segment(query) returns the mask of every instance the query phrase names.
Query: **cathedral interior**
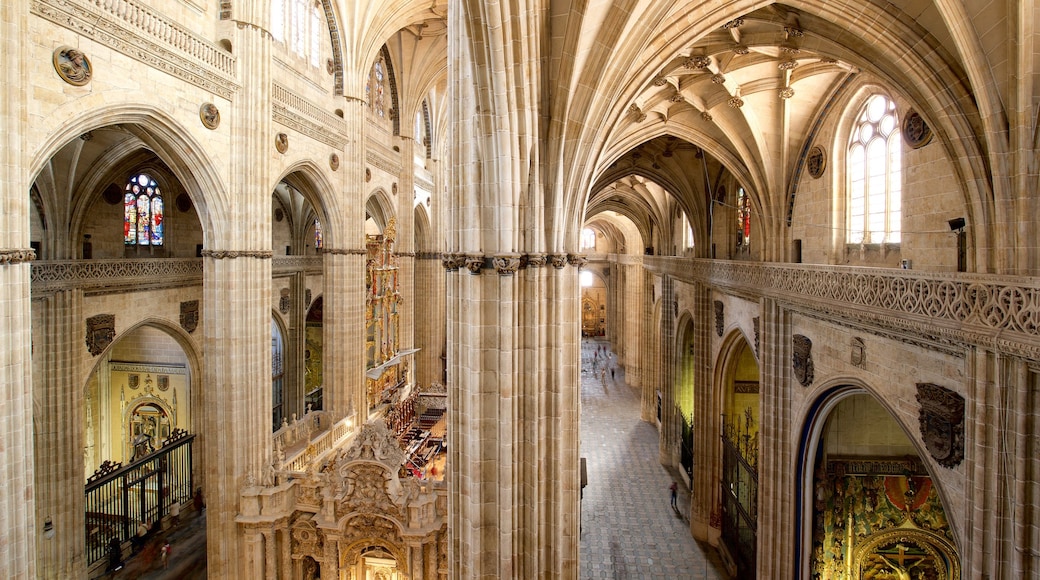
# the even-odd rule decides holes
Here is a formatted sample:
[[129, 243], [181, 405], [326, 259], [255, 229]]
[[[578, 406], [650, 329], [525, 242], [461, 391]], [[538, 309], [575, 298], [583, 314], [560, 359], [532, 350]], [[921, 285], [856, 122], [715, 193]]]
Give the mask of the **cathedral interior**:
[[583, 340], [608, 346], [659, 444], [654, 461], [680, 475], [687, 534], [715, 552], [729, 578], [927, 580], [1036, 578], [1040, 573], [1040, 126], [1040, 5], [1030, 0], [747, 0], [473, 1], [449, 0], [3, 0], [0, 11], [0, 372], [0, 578], [97, 578], [138, 548], [140, 530], [166, 529], [204, 506], [207, 577], [326, 580], [579, 579], [584, 457], [581, 381]]

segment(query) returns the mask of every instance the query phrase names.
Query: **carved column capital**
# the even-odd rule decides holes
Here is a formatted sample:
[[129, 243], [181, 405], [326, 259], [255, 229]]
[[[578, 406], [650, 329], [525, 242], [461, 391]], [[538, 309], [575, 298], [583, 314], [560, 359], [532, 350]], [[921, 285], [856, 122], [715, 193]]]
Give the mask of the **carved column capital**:
[[464, 257], [464, 266], [473, 274], [479, 274], [483, 268], [485, 263], [484, 254], [466, 254]]
[[549, 254], [548, 257], [549, 262], [553, 267], [557, 269], [561, 269], [565, 267], [568, 261], [568, 257], [567, 254], [557, 253]]
[[588, 259], [587, 255], [581, 254], [568, 254], [568, 260], [570, 264], [580, 269], [584, 267], [588, 263]]
[[521, 255], [516, 253], [507, 253], [492, 256], [492, 262], [495, 269], [500, 275], [507, 276], [512, 276], [519, 270], [521, 263]]

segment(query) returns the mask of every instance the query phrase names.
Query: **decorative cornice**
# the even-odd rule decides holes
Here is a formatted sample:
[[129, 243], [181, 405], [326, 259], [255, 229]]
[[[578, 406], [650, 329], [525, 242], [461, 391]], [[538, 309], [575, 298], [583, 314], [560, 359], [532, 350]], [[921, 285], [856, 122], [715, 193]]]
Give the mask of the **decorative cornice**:
[[36, 15], [148, 65], [152, 68], [172, 75], [214, 94], [230, 100], [239, 87], [234, 80], [235, 58], [209, 41], [147, 6], [132, 0], [121, 0], [108, 10], [72, 0], [32, 0], [31, 12]]
[[31, 289], [34, 294], [70, 289], [80, 289], [89, 294], [105, 294], [181, 287], [202, 284], [204, 260], [197, 258], [167, 258], [163, 259], [130, 259], [39, 261], [32, 263]]
[[0, 249], [0, 265], [15, 264], [34, 261], [36, 258], [35, 250], [31, 249], [9, 249], [11, 250]]
[[415, 258], [416, 254], [415, 252], [395, 252], [396, 255], [400, 257], [404, 257]]
[[419, 260], [442, 260], [443, 256], [440, 252], [418, 252], [415, 257]]
[[424, 191], [431, 193], [434, 191], [435, 186], [433, 182], [417, 175], [413, 177], [415, 185]]
[[367, 255], [367, 249], [349, 248], [321, 248], [321, 254], [342, 255]]
[[201, 255], [205, 258], [222, 259], [251, 258], [264, 259], [269, 259], [273, 258], [273, 252], [269, 251], [252, 250], [203, 250]]

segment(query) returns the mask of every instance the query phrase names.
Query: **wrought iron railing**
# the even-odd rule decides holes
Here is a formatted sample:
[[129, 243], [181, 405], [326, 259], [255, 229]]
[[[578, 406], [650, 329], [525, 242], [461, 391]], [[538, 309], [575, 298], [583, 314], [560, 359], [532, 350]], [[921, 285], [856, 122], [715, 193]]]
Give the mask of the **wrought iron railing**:
[[107, 462], [89, 478], [85, 488], [86, 522], [86, 548], [88, 563], [92, 564], [106, 557], [110, 542], [114, 537], [121, 543], [131, 539], [140, 523], [148, 524], [162, 520], [174, 502], [182, 503], [192, 498], [194, 486], [192, 463], [192, 447], [195, 435], [177, 429], [161, 448], [125, 466], [115, 463]]

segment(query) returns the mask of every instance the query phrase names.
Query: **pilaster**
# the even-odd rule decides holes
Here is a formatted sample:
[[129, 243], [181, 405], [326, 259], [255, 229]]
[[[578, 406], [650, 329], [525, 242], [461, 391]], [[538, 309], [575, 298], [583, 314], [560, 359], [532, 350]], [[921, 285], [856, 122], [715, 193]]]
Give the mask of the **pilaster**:
[[359, 424], [364, 422], [368, 412], [365, 391], [365, 336], [365, 249], [359, 248], [323, 252], [323, 274], [325, 289], [323, 296], [323, 343], [326, 347], [323, 362], [323, 393], [325, 409], [337, 418], [357, 414]]
[[692, 309], [694, 336], [694, 414], [693, 418], [694, 444], [694, 467], [691, 486], [691, 509], [690, 520], [691, 532], [696, 539], [706, 541], [717, 537], [718, 530], [712, 533], [712, 515], [718, 504], [718, 482], [717, 475], [721, 469], [719, 462], [719, 436], [712, 372], [712, 310], [710, 289], [702, 283], [692, 283]]
[[797, 440], [793, 431], [792, 392], [791, 362], [792, 358], [791, 335], [791, 315], [774, 299], [762, 298], [761, 303], [760, 375], [759, 492], [757, 562], [759, 578], [792, 579], [795, 571], [790, 554], [796, 554], [796, 535], [793, 499], [797, 493], [795, 460], [792, 442]]
[[229, 226], [224, 230], [207, 233], [204, 253], [203, 316], [204, 386], [201, 393], [202, 427], [199, 438], [203, 456], [204, 491], [207, 503], [207, 561], [209, 576], [224, 578], [253, 578], [247, 563], [256, 555], [236, 522], [242, 490], [260, 479], [264, 468], [271, 460], [271, 286], [272, 266], [270, 208], [271, 191], [270, 162], [276, 153], [271, 118], [271, 38], [266, 28], [269, 15], [267, 5], [245, 3], [236, 7], [232, 42], [239, 60], [241, 87], [230, 104], [231, 143], [228, 200], [227, 215], [215, 215], [210, 222]]
[[653, 383], [660, 386], [662, 400], [661, 405], [662, 411], [659, 439], [659, 461], [666, 466], [679, 465], [679, 447], [681, 443], [681, 428], [680, 417], [676, 404], [676, 379], [675, 305], [676, 301], [673, 277], [666, 275], [661, 280], [662, 291], [659, 327], [659, 335], [657, 349], [657, 376]]
[[[655, 425], [657, 421], [657, 386], [654, 374], [658, 370], [657, 361], [658, 350], [655, 343], [657, 336], [653, 322], [655, 305], [654, 286], [654, 275], [640, 265], [633, 265], [636, 275], [632, 278], [638, 282], [640, 291], [637, 296], [630, 297], [636, 307], [631, 309], [632, 314], [639, 315], [634, 331], [629, 330], [629, 336], [638, 337], [638, 347], [633, 350], [638, 357], [633, 375], [638, 377], [638, 382], [628, 381], [630, 385], [641, 387], [641, 419]], [[626, 372], [626, 378], [630, 376]]]
[[13, 0], [0, 3], [0, 52], [5, 55], [5, 64], [0, 69], [0, 123], [4, 130], [0, 132], [0, 285], [4, 290], [4, 298], [0, 302], [0, 334], [4, 345], [0, 350], [0, 479], [0, 571], [2, 578], [27, 579], [36, 577], [36, 544], [41, 541], [35, 516], [34, 462], [32, 408], [32, 351], [30, 301], [31, 259], [29, 223], [29, 178], [27, 171], [25, 128], [28, 119], [26, 69], [30, 33], [28, 24], [29, 0]]
[[[39, 460], [36, 469], [36, 521], [43, 523], [51, 521], [53, 534], [43, 534], [37, 544], [37, 573], [39, 578], [65, 578], [85, 576], [84, 543], [85, 510], [83, 488], [83, 451], [84, 385], [80, 383], [80, 363], [86, 350], [83, 343], [82, 291], [63, 289], [35, 302], [41, 312], [33, 318], [42, 323], [35, 346], [37, 350], [34, 382], [35, 416], [35, 453]], [[78, 488], [81, 493], [68, 493]]]

